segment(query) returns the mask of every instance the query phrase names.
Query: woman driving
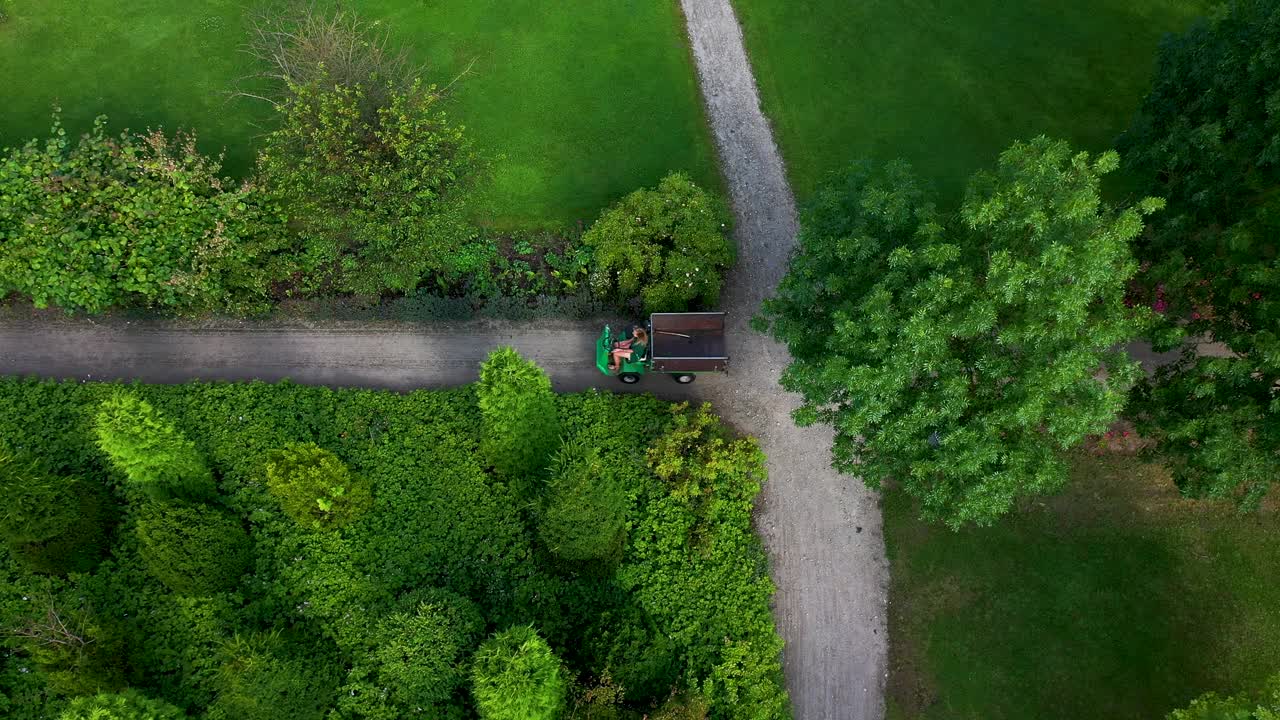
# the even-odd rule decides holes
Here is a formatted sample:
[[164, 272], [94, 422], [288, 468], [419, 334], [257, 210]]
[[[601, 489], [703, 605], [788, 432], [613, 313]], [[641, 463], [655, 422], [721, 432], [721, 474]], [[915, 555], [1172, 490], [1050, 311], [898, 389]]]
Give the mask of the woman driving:
[[643, 358], [648, 341], [648, 334], [642, 327], [636, 327], [633, 331], [631, 338], [614, 343], [610, 353], [609, 370], [615, 373], [619, 371], [624, 360]]

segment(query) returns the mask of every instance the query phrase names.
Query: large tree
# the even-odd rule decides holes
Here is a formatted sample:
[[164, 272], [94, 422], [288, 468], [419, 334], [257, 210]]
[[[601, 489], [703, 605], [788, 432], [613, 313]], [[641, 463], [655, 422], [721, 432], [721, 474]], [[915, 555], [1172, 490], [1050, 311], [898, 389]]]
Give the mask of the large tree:
[[1280, 355], [1280, 197], [1280, 3], [1275, 0], [1238, 0], [1182, 35], [1170, 37], [1162, 46], [1156, 80], [1136, 120], [1120, 143], [1126, 159], [1151, 192], [1169, 198], [1169, 210], [1142, 239], [1138, 252], [1151, 266], [1142, 276], [1149, 301], [1164, 315], [1151, 337], [1158, 348], [1174, 348], [1189, 338], [1204, 338], [1225, 344], [1232, 357], [1201, 357], [1189, 346], [1178, 363], [1160, 370], [1153, 381], [1139, 390], [1136, 406], [1145, 431], [1160, 440], [1159, 449], [1184, 494], [1197, 497], [1234, 497], [1245, 507], [1255, 507], [1280, 476]]
[[891, 478], [922, 502], [924, 516], [952, 525], [987, 524], [1010, 510], [1019, 497], [1058, 488], [1067, 475], [1059, 453], [1113, 422], [1138, 369], [1114, 348], [1140, 330], [1144, 314], [1124, 306], [1125, 285], [1137, 270], [1129, 244], [1143, 228], [1143, 216], [1161, 207], [1154, 198], [1120, 210], [1102, 203], [1100, 177], [1118, 167], [1117, 154], [1073, 153], [1065, 142], [1042, 138], [1015, 144], [1001, 155], [996, 171], [975, 174], [957, 216], [942, 217], [903, 163], [877, 171], [855, 168], [824, 187], [804, 218], [799, 251], [775, 298], [766, 303], [765, 315], [777, 337], [787, 343], [795, 360], [783, 375], [783, 386], [802, 394], [805, 402], [795, 417], [802, 425], [821, 421], [835, 426], [834, 465], [843, 471], [859, 474], [874, 488]]

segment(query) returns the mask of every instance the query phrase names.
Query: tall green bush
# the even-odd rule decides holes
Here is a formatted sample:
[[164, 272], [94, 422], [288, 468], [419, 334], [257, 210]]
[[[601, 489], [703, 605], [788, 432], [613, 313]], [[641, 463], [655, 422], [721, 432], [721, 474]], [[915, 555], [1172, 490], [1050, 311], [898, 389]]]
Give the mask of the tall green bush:
[[16, 560], [33, 571], [54, 574], [89, 571], [104, 551], [110, 513], [110, 498], [103, 485], [71, 477], [60, 477], [49, 474], [33, 459], [16, 456], [0, 445], [0, 534]]
[[126, 689], [117, 693], [100, 693], [96, 695], [74, 698], [57, 720], [182, 720], [187, 717], [181, 709], [164, 701], [148, 697], [133, 689]]
[[637, 190], [603, 213], [582, 238], [583, 244], [593, 249], [592, 289], [601, 296], [621, 300], [640, 297], [646, 312], [682, 312], [694, 304], [712, 308], [718, 301], [722, 285], [722, 274], [734, 261], [735, 251], [728, 237], [729, 214], [720, 201], [693, 183], [686, 175], [676, 173], [665, 177], [655, 189]]
[[481, 366], [477, 395], [483, 420], [482, 453], [499, 472], [509, 477], [517, 478], [541, 471], [546, 465], [559, 437], [559, 424], [549, 376], [534, 363], [523, 359], [510, 346], [495, 350]]
[[564, 445], [552, 462], [548, 480], [538, 513], [537, 527], [540, 538], [550, 551], [560, 558], [571, 561], [585, 561], [602, 559], [617, 553], [621, 548], [625, 535], [626, 514], [629, 502], [626, 491], [596, 448], [578, 444]]
[[248, 568], [252, 558], [250, 541], [239, 519], [221, 510], [209, 506], [178, 503], [146, 502], [140, 510], [136, 526], [140, 554], [149, 572], [172, 590], [183, 595], [207, 595], [231, 588]]
[[91, 131], [73, 143], [56, 114], [50, 136], [42, 144], [34, 139], [0, 157], [0, 293], [17, 292], [30, 297], [38, 307], [53, 306], [92, 313], [123, 306], [154, 307], [181, 312], [248, 311], [263, 307], [269, 281], [285, 272], [275, 268], [274, 256], [285, 247], [284, 227], [276, 211], [252, 183], [236, 183], [220, 176], [220, 160], [200, 155], [193, 135], [168, 136], [159, 131], [108, 137], [105, 117], [98, 117]]
[[[452, 124], [441, 109], [441, 97], [434, 87], [415, 83], [406, 89], [385, 86], [388, 80], [371, 75], [364, 85], [337, 85], [323, 78], [307, 84], [290, 83], [281, 104], [279, 127], [266, 136], [258, 161], [258, 177], [285, 209], [300, 239], [299, 258], [307, 289], [327, 287], [373, 296], [388, 290], [406, 292], [433, 274], [451, 274], [470, 269], [469, 255], [462, 251], [475, 234], [463, 217], [459, 203], [464, 182], [476, 165], [476, 156], [461, 126]], [[385, 98], [379, 103], [369, 102], [371, 96]]]
[[271, 454], [265, 468], [268, 490], [280, 503], [286, 514], [305, 526], [317, 528], [338, 528], [350, 522], [369, 510], [373, 501], [369, 481], [353, 474], [337, 456], [313, 443], [295, 443]]
[[192, 442], [147, 402], [128, 392], [119, 392], [103, 402], [95, 418], [95, 428], [99, 446], [112, 462], [125, 476], [131, 486], [147, 497], [157, 500], [176, 498], [199, 500], [213, 497], [216, 491], [213, 476], [207, 464]]
[[335, 705], [339, 670], [325, 657], [313, 653], [305, 658], [284, 657], [272, 646], [279, 644], [278, 636], [272, 635], [265, 638], [233, 638], [223, 649], [226, 658], [218, 674], [217, 683], [219, 692], [207, 715], [207, 720], [275, 720], [280, 717], [295, 720], [323, 720]]
[[472, 690], [480, 716], [485, 720], [555, 720], [565, 709], [567, 688], [558, 659], [547, 644], [530, 626], [516, 626], [495, 635], [481, 645], [473, 660]]
[[458, 691], [466, 685], [469, 654], [483, 634], [485, 622], [474, 603], [456, 594], [437, 588], [412, 592], [402, 603], [405, 609], [388, 614], [365, 639], [366, 645], [354, 663], [342, 695], [342, 708], [365, 718], [394, 718], [417, 711], [433, 717], [445, 717], [455, 708]]

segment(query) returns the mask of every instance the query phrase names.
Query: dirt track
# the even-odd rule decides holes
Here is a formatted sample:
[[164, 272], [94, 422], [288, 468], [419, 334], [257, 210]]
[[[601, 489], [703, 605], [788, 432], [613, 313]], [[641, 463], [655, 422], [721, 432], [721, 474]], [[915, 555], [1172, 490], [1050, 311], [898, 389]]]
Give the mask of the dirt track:
[[[796, 231], [795, 207], [780, 159], [761, 109], [738, 25], [728, 0], [682, 0], [706, 104], [734, 207], [740, 259], [728, 282], [724, 306], [730, 313], [731, 373], [682, 387], [663, 377], [649, 377], [639, 388], [669, 399], [707, 399], [736, 427], [759, 438], [768, 458], [769, 475], [756, 524], [770, 554], [777, 593], [774, 612], [786, 645], [785, 672], [797, 720], [880, 720], [884, 713], [887, 577], [878, 497], [853, 478], [836, 474], [828, 464], [831, 431], [824, 428], [797, 429], [788, 415], [798, 402], [775, 382], [788, 358], [785, 348], [749, 329], [749, 318], [783, 275]], [[302, 383], [399, 389], [454, 385], [474, 381], [479, 362], [496, 346], [511, 345], [549, 371], [557, 390], [572, 391], [595, 386], [622, 390], [618, 382], [601, 376], [591, 363], [597, 324], [553, 323], [475, 323], [451, 325], [335, 324], [284, 327], [241, 323], [189, 325], [158, 323], [0, 320], [0, 373], [99, 380], [132, 379], [147, 381], [290, 379]]]

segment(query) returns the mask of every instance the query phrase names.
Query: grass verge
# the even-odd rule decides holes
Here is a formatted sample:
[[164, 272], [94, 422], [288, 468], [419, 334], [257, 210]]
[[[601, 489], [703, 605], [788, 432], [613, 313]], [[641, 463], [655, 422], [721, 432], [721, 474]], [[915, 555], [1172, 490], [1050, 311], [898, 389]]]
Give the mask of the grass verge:
[[1132, 457], [1078, 455], [1073, 458], [1073, 481], [1062, 495], [1033, 504], [993, 529], [954, 532], [920, 523], [908, 498], [889, 492], [885, 500], [886, 537], [892, 569], [889, 709], [890, 720], [948, 718], [998, 719], [1106, 717], [1113, 720], [1158, 718], [1207, 690], [1232, 691], [1254, 687], [1280, 666], [1280, 546], [1275, 540], [1279, 515], [1274, 508], [1260, 514], [1241, 516], [1225, 506], [1181, 500], [1164, 472]]
[[[365, 19], [381, 23], [431, 69], [431, 79], [445, 84], [470, 64], [473, 72], [456, 86], [451, 114], [467, 125], [493, 163], [492, 178], [479, 190], [472, 211], [478, 221], [502, 227], [560, 226], [593, 219], [600, 209], [633, 189], [653, 185], [670, 170], [685, 170], [705, 186], [717, 187], [720, 180], [676, 1], [638, 3], [590, 0], [555, 6], [534, 0], [475, 0], [467, 2], [423, 3], [410, 0], [356, 0], [349, 5]], [[0, 68], [4, 68], [6, 123], [0, 129], [0, 145], [14, 145], [47, 132], [52, 105], [61, 104], [69, 131], [84, 131], [97, 114], [108, 113], [114, 128], [158, 126], [196, 129], [207, 152], [227, 148], [227, 170], [242, 175], [252, 164], [254, 139], [271, 120], [271, 112], [246, 100], [227, 98], [236, 80], [255, 70], [244, 52], [246, 3], [229, 0], [141, 0], [124, 5], [98, 0], [14, 0], [0, 29]]]
[[891, 0], [793, 2], [789, 0], [735, 0], [766, 111], [772, 121], [797, 194], [803, 201], [827, 172], [864, 157], [879, 161], [903, 157], [912, 162], [922, 177], [935, 183], [944, 201], [957, 199], [972, 171], [987, 166], [1013, 140], [1043, 134], [1061, 137], [1090, 150], [1105, 149], [1127, 125], [1154, 72], [1155, 51], [1163, 33], [1180, 30], [1209, 7], [1203, 0], [1084, 0], [1080, 2], [1002, 2], [998, 0]]

